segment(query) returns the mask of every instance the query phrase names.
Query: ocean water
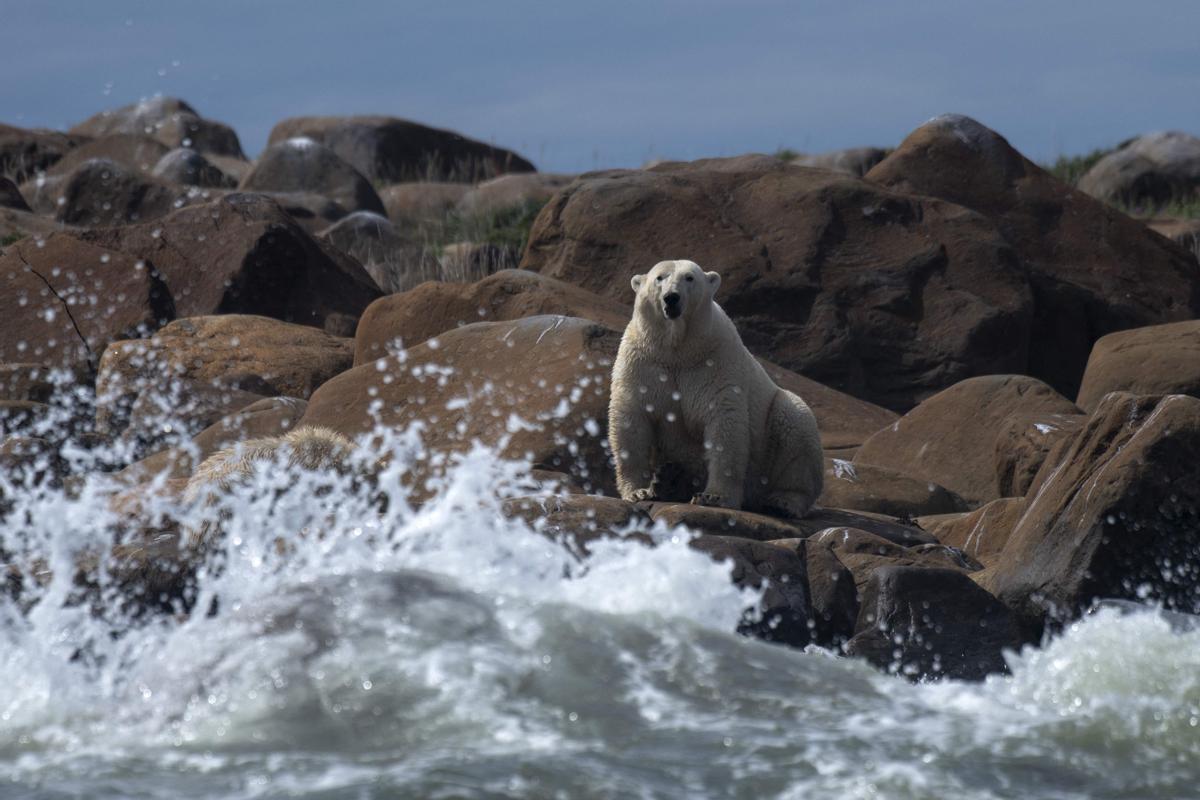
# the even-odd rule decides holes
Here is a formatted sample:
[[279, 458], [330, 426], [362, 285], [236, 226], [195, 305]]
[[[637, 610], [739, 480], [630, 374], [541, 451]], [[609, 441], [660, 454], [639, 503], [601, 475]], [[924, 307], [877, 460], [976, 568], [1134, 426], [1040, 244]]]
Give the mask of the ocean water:
[[[1200, 632], [1175, 631], [1157, 614], [1100, 611], [1039, 648], [1009, 655], [1011, 674], [972, 684], [949, 681], [917, 685], [814, 648], [804, 652], [736, 636], [738, 619], [758, 598], [729, 584], [729, 569], [688, 548], [686, 529], [648, 528], [656, 547], [623, 538], [596, 543], [585, 560], [528, 524], [500, 514], [501, 499], [525, 492], [524, 468], [478, 446], [459, 458], [418, 509], [398, 487], [381, 514], [369, 495], [342, 478], [267, 468], [229, 498], [223, 538], [197, 579], [196, 614], [142, 615], [121, 611], [119, 582], [101, 572], [96, 601], [81, 602], [69, 569], [81, 552], [104, 552], [112, 542], [109, 487], [98, 477], [69, 492], [4, 483], [0, 492], [14, 507], [0, 533], [0, 544], [15, 565], [37, 563], [43, 585], [0, 601], [0, 798], [1180, 798], [1200, 796]], [[418, 430], [390, 439], [393, 460], [380, 484], [391, 486], [423, 452]], [[204, 509], [172, 509], [185, 518]]]

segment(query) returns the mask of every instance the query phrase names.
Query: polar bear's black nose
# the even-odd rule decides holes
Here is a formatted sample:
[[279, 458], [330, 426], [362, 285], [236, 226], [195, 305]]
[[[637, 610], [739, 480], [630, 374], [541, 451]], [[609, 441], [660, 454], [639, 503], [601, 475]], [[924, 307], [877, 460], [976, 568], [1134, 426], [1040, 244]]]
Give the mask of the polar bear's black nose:
[[665, 295], [663, 299], [666, 306], [671, 307], [677, 305], [680, 300], [680, 295], [674, 291]]

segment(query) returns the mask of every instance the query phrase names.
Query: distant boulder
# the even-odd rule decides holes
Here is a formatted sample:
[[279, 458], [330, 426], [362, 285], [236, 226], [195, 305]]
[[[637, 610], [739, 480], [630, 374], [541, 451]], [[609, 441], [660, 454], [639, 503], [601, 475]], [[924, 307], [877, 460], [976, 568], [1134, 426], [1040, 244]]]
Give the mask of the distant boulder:
[[364, 210], [383, 215], [387, 212], [368, 179], [333, 151], [309, 138], [297, 137], [271, 145], [260, 156], [254, 166], [242, 180], [239, 187], [244, 191], [314, 193], [328, 197], [350, 212]]
[[793, 165], [829, 169], [861, 177], [889, 154], [890, 150], [874, 147], [859, 147], [831, 151], [813, 155], [800, 155], [790, 160]]
[[1171, 201], [1195, 195], [1200, 189], [1200, 138], [1178, 131], [1150, 133], [1130, 140], [1100, 160], [1079, 179], [1079, 189], [1101, 200], [1131, 206], [1158, 207]]
[[50, 168], [70, 151], [88, 140], [87, 136], [65, 134], [61, 132], [42, 129], [26, 129], [0, 123], [0, 175], [6, 175], [19, 184]]
[[49, 176], [70, 174], [87, 161], [95, 159], [103, 159], [115, 162], [133, 171], [149, 174], [162, 156], [169, 152], [169, 148], [154, 138], [140, 134], [116, 134], [93, 139], [73, 149], [46, 171]]
[[152, 174], [160, 179], [177, 184], [210, 188], [234, 188], [238, 181], [228, 175], [197, 151], [187, 148], [177, 148], [163, 154], [153, 167]]
[[192, 106], [177, 98], [157, 96], [121, 108], [103, 111], [74, 126], [68, 133], [75, 135], [98, 137], [120, 134], [138, 134], [153, 137], [169, 148], [187, 147], [200, 152], [245, 159], [236, 133], [228, 125], [203, 118]]

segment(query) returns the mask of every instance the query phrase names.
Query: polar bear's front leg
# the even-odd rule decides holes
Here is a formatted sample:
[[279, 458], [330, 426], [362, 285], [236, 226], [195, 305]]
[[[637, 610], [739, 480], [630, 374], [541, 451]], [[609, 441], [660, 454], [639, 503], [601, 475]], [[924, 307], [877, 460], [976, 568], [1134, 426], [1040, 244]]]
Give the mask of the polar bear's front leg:
[[693, 498], [693, 503], [737, 509], [742, 507], [749, 456], [749, 435], [747, 415], [742, 402], [719, 403], [705, 426], [704, 440], [707, 481], [704, 492]]
[[622, 499], [632, 502], [657, 499], [652, 485], [654, 476], [652, 460], [653, 454], [654, 428], [649, 416], [640, 410], [613, 416], [610, 420], [611, 439], [610, 444], [616, 468], [617, 488]]

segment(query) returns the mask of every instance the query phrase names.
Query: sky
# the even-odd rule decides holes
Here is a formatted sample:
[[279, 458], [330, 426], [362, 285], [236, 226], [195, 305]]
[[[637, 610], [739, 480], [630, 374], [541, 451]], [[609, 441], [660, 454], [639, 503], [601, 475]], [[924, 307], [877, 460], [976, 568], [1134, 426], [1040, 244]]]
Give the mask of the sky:
[[368, 113], [393, 115], [515, 149], [545, 171], [569, 172], [640, 165], [654, 158], [688, 159], [790, 149], [813, 153], [855, 145], [894, 146], [923, 121], [944, 112], [966, 113], [997, 131], [1038, 162], [1112, 145], [1143, 132], [1177, 128], [1200, 136], [1200, 3], [1195, 0], [963, 0], [678, 2], [673, 0], [426, 2], [262, 0], [40, 2], [5, 0], [0, 7], [0, 122], [28, 127], [66, 128], [99, 111], [160, 94], [184, 98], [206, 116], [234, 126], [249, 156], [260, 152], [274, 123], [291, 115]]

